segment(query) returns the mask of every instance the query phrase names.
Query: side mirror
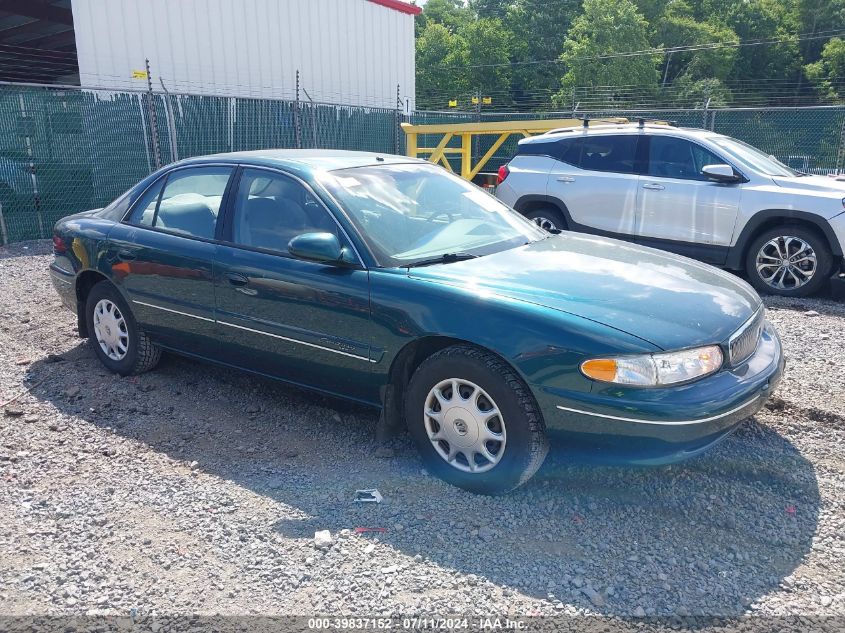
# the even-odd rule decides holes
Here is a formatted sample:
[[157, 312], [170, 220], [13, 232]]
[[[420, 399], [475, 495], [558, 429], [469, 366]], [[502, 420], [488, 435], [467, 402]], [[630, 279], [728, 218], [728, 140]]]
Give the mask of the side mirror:
[[741, 176], [737, 175], [731, 166], [726, 164], [715, 164], [711, 165], [705, 165], [700, 172], [710, 180], [725, 183], [738, 182], [742, 180]]
[[350, 266], [356, 263], [355, 259], [346, 247], [342, 247], [336, 235], [326, 232], [314, 232], [297, 235], [288, 243], [288, 251], [293, 256], [305, 260], [341, 266]]

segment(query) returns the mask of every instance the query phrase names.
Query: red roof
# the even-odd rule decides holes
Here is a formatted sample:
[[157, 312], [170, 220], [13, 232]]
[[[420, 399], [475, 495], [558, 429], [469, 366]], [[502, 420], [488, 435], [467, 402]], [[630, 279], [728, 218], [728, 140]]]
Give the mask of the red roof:
[[368, 0], [368, 1], [406, 14], [417, 15], [421, 13], [422, 11], [421, 7], [399, 0]]

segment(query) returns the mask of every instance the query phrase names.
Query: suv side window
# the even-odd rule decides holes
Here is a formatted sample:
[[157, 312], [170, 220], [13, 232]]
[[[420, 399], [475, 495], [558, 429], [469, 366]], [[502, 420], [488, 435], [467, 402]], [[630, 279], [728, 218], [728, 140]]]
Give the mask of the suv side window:
[[585, 170], [631, 174], [636, 173], [636, 156], [638, 136], [616, 134], [603, 136], [585, 136], [577, 140], [581, 141], [582, 146], [578, 166]]
[[688, 140], [669, 136], [655, 135], [649, 137], [648, 166], [648, 174], [652, 176], [703, 181], [708, 179], [700, 172], [705, 165], [718, 164], [724, 164], [724, 160], [720, 158], [705, 148]]
[[293, 237], [308, 232], [327, 232], [335, 234], [344, 245], [345, 239], [340, 232], [337, 224], [325, 208], [308, 190], [295, 180], [284, 175], [260, 169], [244, 168], [242, 173], [234, 201], [232, 219], [232, 242], [239, 245], [264, 249], [288, 255], [288, 244]]

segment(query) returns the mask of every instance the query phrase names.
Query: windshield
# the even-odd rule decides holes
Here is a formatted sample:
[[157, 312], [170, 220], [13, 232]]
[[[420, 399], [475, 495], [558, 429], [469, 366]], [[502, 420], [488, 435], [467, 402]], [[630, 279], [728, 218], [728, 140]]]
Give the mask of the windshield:
[[789, 177], [803, 175], [794, 170], [782, 163], [773, 156], [768, 155], [748, 144], [730, 137], [717, 137], [711, 139], [715, 144], [724, 149], [734, 157], [757, 171], [769, 176]]
[[337, 200], [341, 203], [382, 266], [408, 266], [431, 258], [457, 254], [480, 256], [542, 239], [548, 234], [481, 189], [435, 165], [414, 163], [351, 168], [333, 171], [323, 175], [322, 182]]

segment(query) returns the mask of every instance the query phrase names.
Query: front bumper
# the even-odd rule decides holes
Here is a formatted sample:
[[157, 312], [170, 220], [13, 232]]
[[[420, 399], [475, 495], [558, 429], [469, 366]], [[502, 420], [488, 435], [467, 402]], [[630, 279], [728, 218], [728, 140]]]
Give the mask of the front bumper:
[[771, 325], [767, 323], [755, 353], [740, 366], [723, 370], [714, 375], [692, 383], [675, 387], [638, 389], [607, 386], [589, 393], [556, 393], [552, 390], [540, 390], [540, 398], [548, 431], [569, 447], [601, 460], [638, 464], [660, 464], [683, 460], [703, 452], [732, 432], [743, 420], [755, 414], [763, 405], [781, 379], [784, 361], [780, 340]]

